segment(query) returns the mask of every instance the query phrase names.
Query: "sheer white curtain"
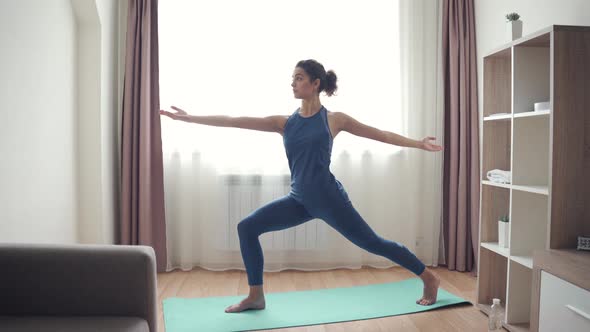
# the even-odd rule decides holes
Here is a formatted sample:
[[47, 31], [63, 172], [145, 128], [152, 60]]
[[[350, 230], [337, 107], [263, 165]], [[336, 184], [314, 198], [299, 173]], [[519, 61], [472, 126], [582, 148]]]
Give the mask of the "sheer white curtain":
[[[327, 0], [274, 1], [270, 0], [179, 1], [167, 0], [159, 3], [160, 63], [161, 107], [176, 105], [195, 115], [264, 116], [292, 113], [301, 103], [293, 98], [290, 85], [292, 72], [298, 60], [314, 58], [337, 73], [339, 88], [335, 97], [320, 96], [327, 110], [345, 112], [363, 123], [417, 139], [440, 133], [437, 96], [438, 69], [437, 64], [438, 10], [435, 2], [423, 0], [423, 8], [418, 8], [410, 1], [373, 0], [362, 3]], [[162, 119], [168, 247], [168, 270], [179, 268], [186, 270], [196, 266], [214, 270], [243, 269], [236, 233], [237, 222], [258, 207], [287, 193], [289, 172], [281, 135], [231, 128], [210, 127], [173, 121]], [[440, 156], [420, 150], [406, 149], [342, 133], [335, 138], [332, 159], [332, 171], [345, 187], [355, 207], [379, 235], [404, 244], [428, 265], [437, 263], [440, 220]], [[356, 247], [320, 220], [315, 220], [291, 229], [264, 234], [260, 237], [265, 257], [265, 272], [286, 269], [322, 269], [363, 266], [388, 267], [394, 263]], [[418, 20], [402, 19], [409, 9], [424, 17]], [[427, 39], [416, 44], [416, 33]]]

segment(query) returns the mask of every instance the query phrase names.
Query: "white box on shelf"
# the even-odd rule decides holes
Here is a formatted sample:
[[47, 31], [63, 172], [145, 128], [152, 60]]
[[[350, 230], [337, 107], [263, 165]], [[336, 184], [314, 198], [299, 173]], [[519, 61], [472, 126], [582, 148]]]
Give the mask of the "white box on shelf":
[[540, 111], [549, 110], [550, 106], [550, 105], [549, 101], [545, 102], [540, 102], [534, 103], [534, 111]]

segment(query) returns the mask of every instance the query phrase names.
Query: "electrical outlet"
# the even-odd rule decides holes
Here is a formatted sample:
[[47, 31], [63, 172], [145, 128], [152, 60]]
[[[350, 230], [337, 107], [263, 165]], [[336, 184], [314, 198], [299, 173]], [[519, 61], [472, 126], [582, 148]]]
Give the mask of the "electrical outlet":
[[590, 239], [589, 237], [585, 237], [579, 236], [578, 239], [578, 245], [577, 249], [580, 250], [590, 250]]

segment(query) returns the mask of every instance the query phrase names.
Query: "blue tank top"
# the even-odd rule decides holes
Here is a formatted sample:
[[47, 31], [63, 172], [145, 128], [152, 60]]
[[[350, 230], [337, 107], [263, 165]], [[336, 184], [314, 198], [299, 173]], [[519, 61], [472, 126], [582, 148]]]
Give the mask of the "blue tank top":
[[309, 118], [301, 116], [298, 109], [288, 118], [284, 128], [283, 139], [291, 175], [291, 190], [288, 194], [303, 204], [311, 202], [316, 202], [320, 199], [324, 201], [332, 199], [349, 201], [348, 196], [341, 184], [330, 171], [331, 156], [333, 141], [328, 122], [327, 109], [322, 106], [319, 111]]

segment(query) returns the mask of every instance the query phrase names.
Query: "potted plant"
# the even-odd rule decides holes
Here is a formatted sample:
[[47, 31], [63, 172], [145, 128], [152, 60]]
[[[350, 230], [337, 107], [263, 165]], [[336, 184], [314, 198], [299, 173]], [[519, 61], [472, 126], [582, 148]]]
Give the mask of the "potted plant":
[[498, 221], [498, 242], [500, 247], [507, 248], [509, 247], [509, 220], [508, 216], [504, 215], [506, 216], [501, 216], [499, 220]]
[[518, 18], [520, 18], [520, 15], [514, 12], [506, 15], [507, 27], [506, 29], [508, 40], [511, 41], [519, 38], [522, 37], [522, 21]]

